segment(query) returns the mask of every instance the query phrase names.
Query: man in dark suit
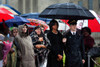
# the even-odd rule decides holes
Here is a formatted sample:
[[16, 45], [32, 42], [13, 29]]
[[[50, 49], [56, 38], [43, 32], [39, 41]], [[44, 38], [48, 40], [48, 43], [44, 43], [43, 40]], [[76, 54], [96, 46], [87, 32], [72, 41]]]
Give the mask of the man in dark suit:
[[76, 26], [77, 24], [77, 20], [69, 20], [68, 24], [69, 24], [70, 29], [64, 34], [63, 42], [65, 43], [65, 48], [66, 60], [65, 67], [83, 67], [83, 65], [85, 62], [85, 53], [83, 41], [82, 34], [81, 36], [80, 30], [78, 30]]

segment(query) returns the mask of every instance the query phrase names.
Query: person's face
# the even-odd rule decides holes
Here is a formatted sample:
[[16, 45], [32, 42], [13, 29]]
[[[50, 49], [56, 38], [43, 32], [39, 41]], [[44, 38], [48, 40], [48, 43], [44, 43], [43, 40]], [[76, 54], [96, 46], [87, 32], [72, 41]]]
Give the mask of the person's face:
[[54, 23], [56, 24], [52, 26], [52, 29], [57, 30], [58, 30], [58, 27], [56, 23]]
[[23, 33], [26, 33], [27, 31], [27, 27], [25, 25], [22, 29]]
[[90, 35], [89, 34], [84, 28], [83, 33], [83, 35], [86, 36]]
[[18, 33], [18, 30], [13, 30], [13, 34], [14, 38]]
[[76, 31], [77, 27], [76, 25], [70, 25], [70, 28], [72, 31]]
[[39, 28], [34, 31], [39, 35], [41, 34], [41, 29]]

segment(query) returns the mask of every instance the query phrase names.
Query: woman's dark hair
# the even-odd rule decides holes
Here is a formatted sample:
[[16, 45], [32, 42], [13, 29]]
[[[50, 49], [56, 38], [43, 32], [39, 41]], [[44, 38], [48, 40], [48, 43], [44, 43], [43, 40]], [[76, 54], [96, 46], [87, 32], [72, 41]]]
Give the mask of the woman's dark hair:
[[[41, 26], [37, 26], [34, 28], [34, 32], [35, 30], [40, 28], [41, 32], [41, 34], [37, 36], [40, 36], [38, 37], [44, 36], [44, 35], [41, 28], [39, 27]], [[35, 33], [36, 33], [36, 32], [35, 31]]]
[[52, 30], [52, 25], [53, 27], [56, 23], [58, 28], [59, 26], [59, 25], [57, 21], [53, 19], [53, 20], [50, 21], [49, 26], [51, 32]]
[[84, 27], [83, 29], [82, 27], [81, 33], [85, 32], [83, 31], [86, 30], [91, 36], [91, 29], [88, 27]]
[[41, 27], [39, 26], [37, 26], [33, 29], [35, 30]]

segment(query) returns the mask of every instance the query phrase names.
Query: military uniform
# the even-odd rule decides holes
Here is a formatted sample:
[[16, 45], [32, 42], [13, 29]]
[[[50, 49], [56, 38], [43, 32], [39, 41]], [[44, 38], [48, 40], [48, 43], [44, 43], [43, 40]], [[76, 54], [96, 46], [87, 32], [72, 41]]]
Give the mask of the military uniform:
[[[65, 50], [66, 58], [66, 60], [65, 67], [83, 67], [82, 59], [85, 59], [85, 51], [83, 42], [83, 38], [79, 30], [76, 30], [74, 35], [73, 32], [70, 30], [68, 30], [64, 35], [64, 36], [67, 40], [66, 44], [64, 45], [66, 46], [64, 50]], [[72, 25], [76, 25], [78, 23], [74, 22], [76, 23], [72, 22], [71, 23]]]

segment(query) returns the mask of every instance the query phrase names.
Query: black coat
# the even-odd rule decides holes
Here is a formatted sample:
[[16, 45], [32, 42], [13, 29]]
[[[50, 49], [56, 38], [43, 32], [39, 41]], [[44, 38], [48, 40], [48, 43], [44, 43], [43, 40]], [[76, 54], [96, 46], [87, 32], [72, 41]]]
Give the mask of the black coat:
[[50, 49], [50, 52], [48, 56], [47, 67], [63, 67], [63, 63], [62, 60], [60, 61], [57, 60], [58, 56], [57, 55], [59, 54], [63, 56], [63, 46], [62, 39], [62, 35], [59, 31], [58, 34], [55, 34], [51, 32], [50, 31], [47, 35], [48, 39], [50, 40], [51, 46], [47, 48]]
[[67, 38], [67, 41], [65, 45], [66, 46], [65, 50], [66, 58], [66, 62], [65, 67], [83, 67], [82, 59], [85, 59], [85, 51], [83, 42], [83, 38], [78, 30], [76, 33], [76, 35], [72, 35], [70, 31], [70, 30], [63, 36]]

